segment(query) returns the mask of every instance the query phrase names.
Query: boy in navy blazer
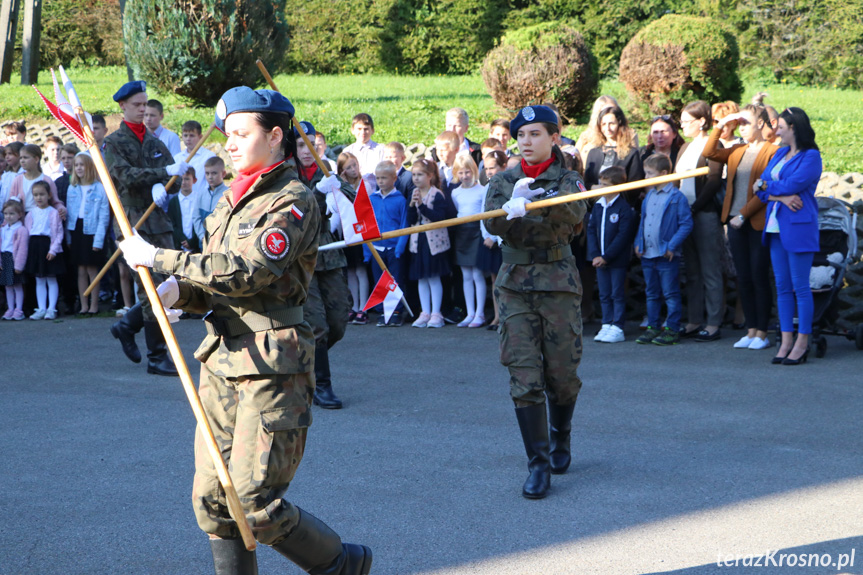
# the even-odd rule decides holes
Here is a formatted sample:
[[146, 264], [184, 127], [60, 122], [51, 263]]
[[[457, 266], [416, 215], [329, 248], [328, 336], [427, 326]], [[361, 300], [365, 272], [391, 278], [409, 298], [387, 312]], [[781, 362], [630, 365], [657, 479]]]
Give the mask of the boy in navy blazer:
[[[624, 286], [631, 256], [632, 245], [637, 227], [636, 213], [620, 194], [611, 194], [600, 198], [592, 210], [587, 229], [587, 241], [588, 257], [596, 271], [597, 281], [602, 311], [602, 328], [593, 340], [598, 342], [615, 343], [624, 341], [625, 303]], [[599, 184], [592, 189], [622, 184], [626, 182], [626, 173], [622, 167], [615, 166], [607, 169], [599, 175]]]

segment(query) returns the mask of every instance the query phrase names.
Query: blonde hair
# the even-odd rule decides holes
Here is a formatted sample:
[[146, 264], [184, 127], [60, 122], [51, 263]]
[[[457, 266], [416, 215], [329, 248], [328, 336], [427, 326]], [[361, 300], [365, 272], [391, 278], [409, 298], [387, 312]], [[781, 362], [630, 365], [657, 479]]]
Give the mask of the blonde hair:
[[82, 152], [77, 154], [76, 155], [74, 161], [77, 161], [80, 157], [84, 163], [84, 178], [79, 179], [73, 168], [70, 180], [71, 185], [91, 185], [97, 180], [97, 174], [93, 160], [88, 154]]
[[461, 183], [456, 173], [461, 169], [466, 168], [470, 170], [473, 176], [475, 185], [478, 181], [479, 175], [477, 166], [472, 157], [467, 154], [460, 154], [455, 158], [452, 169], [453, 175], [452, 182]]
[[465, 126], [469, 125], [469, 117], [467, 111], [462, 108], [456, 107], [447, 111], [446, 115], [448, 116], [452, 115], [457, 116], [460, 123]]
[[455, 132], [451, 131], [445, 131], [435, 138], [435, 143], [437, 147], [441, 147], [443, 144], [447, 144], [451, 150], [458, 150], [460, 146], [460, 140], [458, 136]]
[[395, 177], [397, 173], [396, 166], [392, 162], [384, 160], [378, 163], [375, 169], [375, 173], [381, 173], [390, 175]]
[[342, 152], [337, 159], [337, 175], [341, 176], [353, 186], [357, 187], [362, 179], [362, 175], [358, 173], [358, 177], [355, 182], [351, 182], [347, 177], [348, 176], [343, 176], [344, 166], [351, 160], [356, 161], [359, 167], [359, 163], [357, 159], [353, 154], [346, 152]]
[[403, 155], [405, 155], [406, 150], [403, 144], [399, 142], [393, 141], [385, 145], [385, 150], [397, 153]]

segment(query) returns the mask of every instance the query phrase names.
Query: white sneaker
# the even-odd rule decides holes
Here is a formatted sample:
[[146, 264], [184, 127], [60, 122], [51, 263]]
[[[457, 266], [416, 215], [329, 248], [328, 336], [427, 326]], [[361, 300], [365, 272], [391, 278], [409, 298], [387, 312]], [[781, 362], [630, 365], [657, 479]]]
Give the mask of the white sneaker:
[[733, 347], [739, 349], [746, 349], [750, 347], [755, 338], [751, 338], [747, 336], [744, 336], [734, 344]]
[[773, 346], [772, 342], [769, 337], [763, 339], [756, 336], [749, 345], [748, 349], [753, 350], [759, 350], [768, 348]]
[[47, 320], [52, 320], [56, 319], [57, 314], [56, 310], [47, 310], [45, 313], [44, 319]]
[[607, 343], [616, 343], [625, 341], [624, 331], [616, 325], [611, 325], [607, 334], [603, 341]]
[[594, 342], [604, 342], [605, 338], [608, 334], [609, 329], [611, 326], [611, 324], [603, 324], [600, 331], [598, 332], [594, 338]]
[[44, 309], [36, 309], [33, 314], [29, 317], [29, 319], [34, 320], [40, 320], [44, 319], [46, 314], [46, 310]]

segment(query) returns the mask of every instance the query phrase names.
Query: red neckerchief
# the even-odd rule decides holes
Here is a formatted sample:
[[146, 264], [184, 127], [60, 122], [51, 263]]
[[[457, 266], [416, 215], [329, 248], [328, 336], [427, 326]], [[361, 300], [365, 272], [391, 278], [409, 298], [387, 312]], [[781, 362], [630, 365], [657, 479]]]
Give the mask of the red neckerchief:
[[536, 178], [548, 169], [554, 161], [554, 155], [543, 163], [535, 165], [528, 165], [524, 158], [521, 159], [521, 167], [526, 176], [532, 178]]
[[300, 170], [302, 174], [305, 178], [306, 182], [311, 182], [314, 175], [318, 168], [317, 164], [313, 162], [310, 166], [307, 167], [300, 165]]
[[285, 161], [281, 160], [274, 164], [253, 172], [239, 172], [237, 177], [230, 186], [232, 194], [233, 205], [236, 206], [241, 199], [252, 185], [257, 181], [260, 176], [276, 167]]
[[131, 123], [124, 120], [124, 122], [129, 129], [134, 133], [142, 144], [146, 133], [146, 126], [142, 123]]

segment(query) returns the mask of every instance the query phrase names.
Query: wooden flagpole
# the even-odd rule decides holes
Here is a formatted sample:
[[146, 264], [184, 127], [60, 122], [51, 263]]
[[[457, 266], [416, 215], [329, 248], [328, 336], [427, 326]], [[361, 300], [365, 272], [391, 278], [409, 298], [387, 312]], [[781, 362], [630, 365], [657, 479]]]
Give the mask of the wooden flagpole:
[[[689, 171], [661, 176], [655, 178], [640, 180], [575, 194], [570, 194], [527, 203], [526, 210], [530, 211], [581, 200], [673, 182], [688, 178], [707, 175], [709, 171], [708, 166]], [[383, 239], [387, 239], [444, 228], [477, 221], [506, 216], [508, 214], [502, 209], [498, 209], [466, 216], [444, 220], [382, 233], [381, 237], [350, 245], [358, 245]], [[334, 242], [329, 249], [338, 249], [345, 246], [345, 242]]]
[[[111, 257], [84, 292], [84, 297], [88, 297], [108, 271], [122, 254], [119, 249], [113, 253]], [[196, 155], [198, 151], [216, 128], [214, 122], [206, 131], [186, 159], [187, 164]], [[148, 208], [135, 225], [134, 229], [139, 230], [157, 207], [154, 201]], [[165, 186], [166, 190], [170, 189], [174, 183], [178, 180], [178, 176], [172, 176]]]
[[[311, 142], [294, 115], [292, 119], [293, 124], [297, 131], [312, 154], [315, 161], [326, 177], [332, 175], [327, 166], [322, 160]], [[259, 58], [256, 62], [259, 69], [269, 85], [275, 92], [280, 92], [273, 79], [262, 61]], [[377, 250], [371, 245], [370, 250], [381, 270], [390, 273]], [[412, 318], [414, 315], [411, 310], [406, 299], [403, 294], [402, 301]], [[362, 242], [366, 244], [372, 242]], [[384, 239], [383, 237], [376, 239]]]
[[[137, 269], [139, 275], [139, 279], [144, 287], [173, 360], [178, 370], [180, 378], [205, 442], [208, 451], [213, 461], [219, 479], [224, 489], [230, 514], [236, 522], [247, 550], [251, 551], [256, 548], [256, 542], [247, 519], [204, 410], [185, 360], [158, 294], [149, 269], [140, 265]], [[106, 191], [110, 204], [124, 237], [129, 239], [134, 233], [113, 183], [106, 165], [82, 111], [80, 107], [76, 109], [83, 132], [88, 142], [88, 147], [98, 173]]]

